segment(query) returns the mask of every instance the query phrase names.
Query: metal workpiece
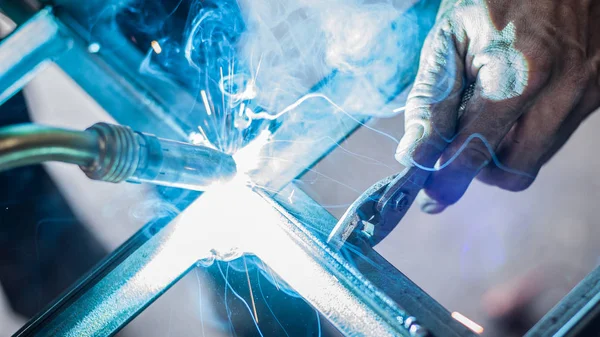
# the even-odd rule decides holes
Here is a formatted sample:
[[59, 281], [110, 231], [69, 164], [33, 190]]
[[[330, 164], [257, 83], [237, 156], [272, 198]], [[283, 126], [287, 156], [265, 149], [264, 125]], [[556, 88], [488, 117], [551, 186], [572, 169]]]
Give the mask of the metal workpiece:
[[586, 337], [597, 336], [600, 329], [600, 267], [597, 267], [589, 274], [574, 288], [532, 328], [524, 337], [543, 337], [547, 336], [562, 337]]
[[354, 267], [362, 273], [372, 284], [390, 297], [396, 303], [401, 305], [403, 309], [413, 317], [421, 328], [414, 328], [415, 332], [425, 330], [432, 336], [455, 337], [475, 337], [475, 333], [452, 317], [449, 311], [372, 248], [369, 242], [355, 232], [349, 237], [347, 242], [340, 252], [347, 259], [353, 262]]
[[22, 166], [41, 163], [47, 161], [58, 161], [83, 166], [92, 165], [100, 153], [96, 136], [84, 132], [31, 124], [22, 124], [0, 128], [0, 172]]
[[[199, 246], [192, 247], [191, 242], [187, 242], [186, 248], [182, 247], [181, 236], [176, 233], [183, 226], [174, 220], [169, 226], [161, 229], [161, 223], [151, 224], [135, 235], [106, 261], [68, 293], [21, 329], [14, 336], [109, 336], [115, 333], [165, 291], [191, 268], [197, 260], [211, 255], [207, 249], [200, 254], [200, 247], [207, 247], [204, 236], [194, 237]], [[188, 252], [182, 249], [193, 249]]]
[[[210, 190], [197, 199], [185, 212], [165, 226], [151, 224], [134, 236], [128, 248], [123, 248], [115, 254], [120, 259], [109, 260], [46, 312], [29, 323], [15, 336], [106, 336], [116, 332], [165, 291], [201, 260], [223, 259], [228, 260], [249, 253], [256, 255], [347, 336], [414, 336], [419, 329], [416, 322], [406, 323], [409, 316], [388, 297], [375, 287], [337, 253], [328, 248], [320, 238], [305, 229], [311, 224], [302, 224], [265, 193], [237, 184]], [[235, 212], [222, 212], [219, 205], [233, 202], [240, 208]], [[287, 254], [280, 254], [283, 248]], [[250, 220], [254, 226], [247, 225]]]
[[[426, 336], [461, 337], [473, 337], [477, 335], [452, 317], [451, 313], [404, 274], [373, 249], [370, 241], [356, 231], [349, 236], [340, 250], [330, 243], [329, 247], [341, 256], [373, 286], [400, 306], [410, 320], [400, 322], [409, 325], [408, 330], [412, 329], [415, 336], [427, 332]], [[291, 184], [273, 197], [278, 204], [286, 210], [306, 228], [310, 229], [310, 233], [325, 242], [336, 226], [336, 219], [297, 187]], [[290, 200], [288, 196], [294, 191], [294, 199]]]
[[[257, 245], [252, 252], [256, 255], [283, 279], [308, 302], [326, 317], [346, 336], [415, 336], [410, 331], [412, 324], [405, 325], [405, 320], [410, 316], [382, 291], [377, 288], [337, 252], [331, 249], [323, 240], [306, 228], [312, 228], [311, 224], [298, 223], [293, 216], [280, 205], [272, 200], [269, 196], [262, 194], [262, 198], [281, 214], [287, 220], [280, 222], [278, 231], [271, 231], [270, 238], [271, 245]], [[283, 248], [286, 252], [284, 259], [280, 253]]]
[[[105, 336], [114, 334], [201, 261], [228, 260], [237, 258], [246, 253], [257, 255], [264, 263], [329, 320], [346, 336], [404, 336], [409, 337], [432, 336], [475, 336], [472, 332], [453, 319], [447, 311], [369, 247], [352, 250], [358, 258], [349, 260], [325, 244], [326, 232], [335, 226], [335, 218], [326, 214], [320, 206], [293, 185], [288, 186], [284, 192], [297, 191], [293, 208], [286, 197], [274, 199], [266, 193], [238, 184], [214, 188], [205, 193], [176, 218], [149, 224], [63, 297], [18, 332], [15, 336]], [[224, 203], [235, 203], [238, 208], [236, 212], [223, 212], [220, 206]]]
[[38, 13], [30, 20], [18, 28], [0, 43], [0, 105], [17, 92], [51, 62], [71, 48], [73, 43], [69, 37], [61, 32], [60, 24], [55, 21], [51, 9], [44, 9]]

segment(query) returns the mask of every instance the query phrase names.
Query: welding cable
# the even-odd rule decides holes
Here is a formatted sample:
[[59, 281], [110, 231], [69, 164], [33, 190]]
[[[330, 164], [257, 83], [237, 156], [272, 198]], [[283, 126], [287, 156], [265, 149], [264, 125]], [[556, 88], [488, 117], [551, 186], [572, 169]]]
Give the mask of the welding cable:
[[99, 155], [98, 140], [94, 134], [86, 132], [69, 130], [32, 124], [22, 124], [0, 128], [0, 172], [19, 167], [49, 161], [59, 161], [84, 166], [90, 166]]
[[159, 138], [153, 135], [134, 131], [130, 127], [103, 123], [98, 123], [83, 131], [76, 131], [30, 124], [17, 125], [0, 128], [0, 172], [14, 168], [49, 161], [57, 161], [78, 165], [90, 179], [117, 183], [125, 181], [136, 183], [148, 183], [203, 191], [214, 183], [231, 180], [236, 174], [236, 163], [230, 155], [209, 147], [196, 145]]

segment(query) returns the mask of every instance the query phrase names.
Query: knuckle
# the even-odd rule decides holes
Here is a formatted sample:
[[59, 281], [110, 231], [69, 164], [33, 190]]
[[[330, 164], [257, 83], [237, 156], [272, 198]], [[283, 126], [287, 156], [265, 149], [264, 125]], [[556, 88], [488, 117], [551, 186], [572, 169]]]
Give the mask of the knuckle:
[[484, 96], [495, 101], [504, 101], [515, 98], [525, 100], [537, 94], [543, 86], [547, 83], [550, 76], [550, 72], [531, 65], [531, 62], [514, 50], [498, 50], [490, 49], [476, 57], [474, 63], [478, 65], [477, 76], [478, 81]]
[[466, 7], [462, 0], [459, 1], [445, 8], [445, 10], [442, 10], [441, 14], [435, 24], [437, 28], [446, 32], [455, 32], [457, 28], [462, 26], [462, 21], [464, 17], [463, 9]]
[[445, 12], [441, 17], [436, 24], [436, 26], [439, 32], [445, 36], [448, 37], [454, 29], [456, 21], [457, 21], [455, 17], [454, 12]]

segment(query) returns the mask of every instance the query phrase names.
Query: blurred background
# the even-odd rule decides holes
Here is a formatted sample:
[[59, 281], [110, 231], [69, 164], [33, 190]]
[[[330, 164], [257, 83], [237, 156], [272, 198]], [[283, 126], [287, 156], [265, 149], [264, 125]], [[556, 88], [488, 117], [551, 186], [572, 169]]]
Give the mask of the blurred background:
[[[440, 215], [425, 215], [414, 207], [394, 232], [375, 249], [449, 310], [458, 311], [484, 327], [486, 336], [520, 336], [599, 263], [600, 230], [596, 213], [600, 192], [600, 160], [593, 155], [599, 141], [600, 115], [594, 114], [542, 171], [535, 183], [526, 192], [510, 193], [475, 182], [461, 201]], [[143, 202], [156, 191], [144, 185], [116, 185], [90, 181], [75, 167], [50, 163], [6, 172], [0, 175], [0, 278], [3, 291], [0, 296], [0, 335], [10, 335], [101, 259], [116, 248], [154, 216], [156, 210]], [[372, 128], [400, 139], [403, 132], [403, 116], [371, 120], [368, 128], [361, 128], [301, 177], [299, 186], [338, 218], [362, 191], [381, 178], [397, 171], [402, 167], [394, 161], [395, 143]], [[258, 336], [249, 313], [241, 309], [232, 318], [224, 309], [223, 291], [202, 269], [188, 274], [120, 333], [124, 336], [225, 336], [232, 334], [227, 320], [240, 321], [237, 336]], [[99, 121], [112, 121], [110, 116], [57, 67], [50, 67], [34, 79], [23, 92], [0, 107], [1, 125], [30, 122], [80, 129]], [[295, 304], [290, 306], [272, 307], [291, 336], [318, 336], [320, 323], [328, 334], [336, 335], [307, 305]], [[4, 33], [12, 27], [4, 18]]]

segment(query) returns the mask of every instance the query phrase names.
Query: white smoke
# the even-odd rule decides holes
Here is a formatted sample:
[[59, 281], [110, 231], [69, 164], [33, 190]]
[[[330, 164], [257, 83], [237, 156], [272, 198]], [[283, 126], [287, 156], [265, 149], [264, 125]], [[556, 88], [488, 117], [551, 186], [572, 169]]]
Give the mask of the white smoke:
[[395, 91], [385, 87], [398, 85], [393, 76], [398, 76], [404, 46], [402, 34], [411, 33], [398, 31], [394, 26], [406, 8], [413, 4], [412, 0], [393, 2], [389, 1], [297, 0], [274, 0], [256, 1], [244, 0], [240, 3], [247, 27], [239, 52], [241, 57], [249, 60], [248, 64], [251, 70], [256, 70], [260, 62], [260, 72], [254, 75], [258, 92], [255, 103], [271, 113], [279, 112], [306, 93], [323, 78], [335, 71], [339, 72], [344, 82], [327, 86], [320, 90], [347, 111], [354, 114], [366, 114], [385, 115], [393, 113], [391, 109], [381, 110], [384, 104], [392, 98], [388, 93]]

